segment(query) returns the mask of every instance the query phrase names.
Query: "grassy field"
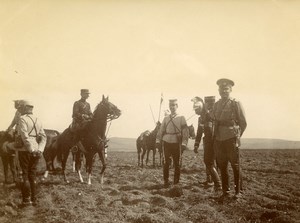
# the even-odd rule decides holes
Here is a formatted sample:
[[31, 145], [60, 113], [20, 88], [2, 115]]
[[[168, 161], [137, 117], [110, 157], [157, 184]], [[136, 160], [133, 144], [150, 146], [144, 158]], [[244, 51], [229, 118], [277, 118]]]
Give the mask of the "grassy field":
[[[20, 192], [14, 185], [2, 185], [0, 191], [0, 223], [25, 222], [51, 222], [55, 223], [72, 222], [110, 222], [155, 223], [172, 222], [176, 223], [215, 222], [283, 222], [290, 223], [300, 221], [300, 150], [279, 149], [281, 150], [242, 150], [241, 161], [243, 170], [244, 194], [239, 200], [229, 199], [222, 202], [219, 198], [220, 194], [216, 193], [210, 188], [206, 188], [198, 182], [205, 181], [205, 170], [202, 158], [202, 150], [197, 156], [191, 151], [186, 151], [184, 155], [180, 185], [164, 188], [162, 184], [162, 169], [158, 166], [154, 167], [150, 165], [143, 168], [137, 167], [137, 154], [133, 152], [108, 152], [108, 163], [103, 186], [99, 182], [100, 163], [97, 158], [94, 165], [92, 184], [80, 183], [76, 173], [72, 172], [70, 158], [68, 162], [68, 174], [70, 183], [66, 184], [59, 175], [52, 175], [43, 183], [40, 179], [45, 167], [44, 160], [40, 160], [39, 169], [38, 193], [39, 204], [34, 207], [19, 208], [18, 205], [21, 201]], [[3, 181], [3, 174], [1, 169], [0, 180]], [[173, 168], [169, 176], [173, 177]], [[83, 173], [85, 181], [87, 175]]]

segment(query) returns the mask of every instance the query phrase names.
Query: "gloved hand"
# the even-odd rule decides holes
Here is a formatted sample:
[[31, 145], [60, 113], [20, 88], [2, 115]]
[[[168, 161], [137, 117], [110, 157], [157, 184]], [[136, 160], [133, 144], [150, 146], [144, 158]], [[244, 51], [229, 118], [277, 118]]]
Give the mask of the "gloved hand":
[[85, 119], [89, 119], [89, 116], [85, 114], [82, 114], [82, 118]]
[[199, 145], [194, 145], [194, 152], [197, 153], [198, 153], [198, 151]]

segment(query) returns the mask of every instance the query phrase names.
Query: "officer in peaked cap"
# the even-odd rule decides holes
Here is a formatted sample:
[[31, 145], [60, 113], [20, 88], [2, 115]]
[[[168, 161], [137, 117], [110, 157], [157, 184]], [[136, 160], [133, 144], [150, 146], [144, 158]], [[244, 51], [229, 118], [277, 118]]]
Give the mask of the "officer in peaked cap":
[[222, 188], [223, 193], [222, 198], [225, 198], [229, 196], [230, 189], [229, 187], [228, 164], [230, 162], [233, 170], [234, 176], [235, 193], [234, 197], [237, 198], [241, 197], [242, 184], [240, 163], [239, 156], [240, 138], [243, 134], [247, 126], [244, 109], [239, 101], [230, 97], [232, 90], [232, 86], [234, 86], [234, 82], [230, 79], [222, 78], [217, 81], [217, 85], [219, 86], [219, 92], [221, 99], [217, 101], [214, 105], [212, 115], [214, 119], [214, 135], [216, 150], [216, 160], [221, 172]]
[[177, 113], [178, 104], [177, 99], [169, 99], [169, 107], [171, 114], [164, 117], [156, 138], [157, 148], [163, 143], [164, 159], [163, 176], [165, 188], [169, 186], [169, 173], [170, 159], [172, 156], [174, 163], [174, 184], [178, 184], [180, 179], [180, 169], [181, 153], [187, 146], [189, 135], [189, 133], [185, 117]]
[[80, 150], [84, 151], [84, 148], [80, 140], [80, 130], [81, 132], [92, 118], [93, 116], [90, 105], [86, 100], [88, 99], [90, 93], [89, 89], [81, 89], [80, 91], [81, 95], [81, 99], [75, 102], [73, 106], [73, 112], [72, 116], [73, 120], [71, 126], [71, 132], [73, 132], [73, 137], [74, 143], [76, 143]]
[[87, 89], [81, 89], [81, 95], [84, 94], [90, 94], [89, 90]]
[[81, 89], [81, 99], [75, 102], [73, 106], [73, 114], [72, 116], [75, 121], [75, 123], [81, 124], [84, 121], [92, 118], [92, 114], [90, 106], [90, 104], [86, 101], [89, 96], [90, 93], [88, 89]]
[[234, 82], [232, 80], [224, 78], [222, 78], [223, 79], [219, 79], [217, 82], [217, 85], [219, 85], [219, 87], [230, 87], [234, 86]]
[[219, 87], [219, 93], [221, 97], [221, 98], [226, 99], [227, 97], [227, 100], [230, 96], [231, 90], [232, 92], [232, 87], [234, 86], [234, 82], [232, 80], [224, 78], [220, 79], [216, 82]]

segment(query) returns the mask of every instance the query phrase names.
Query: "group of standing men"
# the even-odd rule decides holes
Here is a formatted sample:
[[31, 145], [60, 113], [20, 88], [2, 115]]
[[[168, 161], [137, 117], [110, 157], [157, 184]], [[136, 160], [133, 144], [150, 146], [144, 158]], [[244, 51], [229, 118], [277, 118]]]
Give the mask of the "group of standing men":
[[[219, 92], [221, 99], [216, 102], [214, 96], [205, 97], [204, 100], [198, 96], [192, 99], [194, 111], [199, 116], [197, 134], [194, 146], [194, 152], [198, 154], [198, 150], [203, 134], [204, 162], [206, 166], [206, 173], [207, 177], [206, 184], [208, 185], [213, 182], [216, 191], [222, 190], [222, 198], [228, 197], [230, 193], [228, 166], [229, 161], [233, 170], [234, 178], [234, 186], [235, 192], [234, 197], [238, 199], [241, 195], [241, 172], [239, 155], [240, 139], [246, 128], [247, 124], [244, 110], [240, 102], [230, 97], [234, 83], [232, 80], [223, 78], [218, 80]], [[164, 184], [167, 188], [169, 185], [169, 167], [170, 157], [172, 157], [174, 162], [174, 184], [178, 184], [180, 177], [180, 162], [181, 151], [185, 149], [187, 145], [189, 135], [186, 120], [184, 116], [177, 114], [178, 103], [176, 99], [169, 100], [171, 114], [165, 117], [158, 133], [156, 143], [163, 143], [165, 159], [163, 170]], [[221, 174], [221, 181], [216, 168], [215, 160]]]

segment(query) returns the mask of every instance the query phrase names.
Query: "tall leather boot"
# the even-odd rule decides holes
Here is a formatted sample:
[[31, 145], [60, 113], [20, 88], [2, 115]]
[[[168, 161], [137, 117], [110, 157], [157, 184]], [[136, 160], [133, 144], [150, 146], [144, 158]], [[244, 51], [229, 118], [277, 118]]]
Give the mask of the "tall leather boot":
[[22, 197], [23, 205], [27, 205], [31, 204], [30, 193], [30, 184], [28, 180], [24, 180], [22, 184], [21, 185], [21, 189]]
[[240, 169], [238, 164], [235, 164], [233, 167], [234, 180], [235, 188], [235, 194], [239, 194], [240, 192], [240, 182], [241, 184], [240, 177]]
[[210, 167], [212, 179], [214, 183], [214, 187], [216, 191], [221, 190], [222, 186], [221, 185], [221, 181], [217, 171], [215, 167], [213, 166]]
[[169, 162], [165, 162], [163, 169], [164, 186], [167, 187], [169, 186]]

